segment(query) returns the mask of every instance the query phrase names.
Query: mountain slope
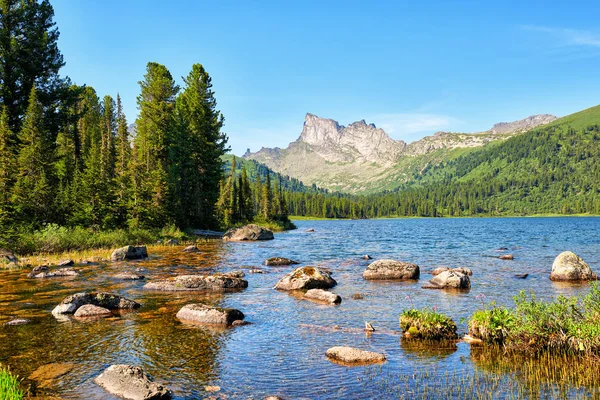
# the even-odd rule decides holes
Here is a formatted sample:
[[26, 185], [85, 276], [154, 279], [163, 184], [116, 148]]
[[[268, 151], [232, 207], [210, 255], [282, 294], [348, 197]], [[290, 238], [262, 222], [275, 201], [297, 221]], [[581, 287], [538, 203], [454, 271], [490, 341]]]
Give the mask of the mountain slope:
[[384, 190], [391, 190], [412, 179], [426, 168], [456, 157], [492, 142], [506, 139], [529, 127], [548, 123], [557, 118], [549, 115], [534, 116], [520, 121], [497, 124], [488, 131], [476, 134], [467, 134], [440, 132], [409, 144], [391, 139], [382, 129], [378, 129], [374, 124], [367, 124], [364, 120], [345, 126], [339, 125], [335, 120], [320, 118], [312, 114], [307, 114], [300, 137], [285, 149], [275, 148], [264, 148], [257, 152], [244, 154], [244, 158], [255, 160], [268, 166], [279, 173], [297, 178], [307, 183], [332, 190], [351, 193], [372, 193]]

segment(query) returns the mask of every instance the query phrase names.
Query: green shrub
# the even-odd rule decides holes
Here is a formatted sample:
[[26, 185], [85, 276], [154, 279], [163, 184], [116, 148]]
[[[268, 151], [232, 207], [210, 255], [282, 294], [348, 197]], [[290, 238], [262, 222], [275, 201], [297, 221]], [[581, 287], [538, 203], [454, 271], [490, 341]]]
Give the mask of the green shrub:
[[19, 387], [19, 382], [17, 378], [7, 369], [1, 366], [0, 367], [0, 400], [18, 400], [23, 399], [24, 395], [22, 390]]
[[515, 318], [512, 311], [507, 309], [504, 307], [496, 307], [494, 306], [490, 309], [480, 310], [474, 313], [470, 319], [468, 324], [469, 328], [469, 334], [474, 337], [482, 340], [488, 343], [503, 343], [508, 334], [513, 328]]
[[405, 310], [400, 317], [400, 327], [406, 337], [431, 340], [454, 339], [457, 337], [457, 327], [455, 323], [451, 318], [432, 309], [425, 308], [421, 310], [413, 309]]

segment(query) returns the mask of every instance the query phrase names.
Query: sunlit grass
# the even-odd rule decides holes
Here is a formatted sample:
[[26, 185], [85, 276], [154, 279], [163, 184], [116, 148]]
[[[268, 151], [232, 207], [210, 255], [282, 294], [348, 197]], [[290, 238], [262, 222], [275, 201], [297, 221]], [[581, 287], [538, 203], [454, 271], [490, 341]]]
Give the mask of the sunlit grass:
[[24, 394], [23, 393], [19, 386], [19, 382], [16, 376], [15, 376], [7, 369], [0, 365], [0, 400], [18, 400], [23, 399]]

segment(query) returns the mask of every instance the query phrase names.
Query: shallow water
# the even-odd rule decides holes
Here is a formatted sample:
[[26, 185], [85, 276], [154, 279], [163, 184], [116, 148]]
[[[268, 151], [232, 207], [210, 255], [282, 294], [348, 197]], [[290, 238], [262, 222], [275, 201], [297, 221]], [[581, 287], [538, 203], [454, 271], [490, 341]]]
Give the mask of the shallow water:
[[[400, 340], [398, 317], [404, 308], [434, 306], [457, 321], [460, 333], [466, 332], [466, 319], [483, 304], [476, 297], [482, 293], [486, 300], [512, 306], [512, 297], [521, 290], [533, 290], [542, 298], [586, 293], [588, 285], [556, 283], [549, 280], [552, 261], [561, 252], [570, 249], [587, 261], [597, 273], [600, 269], [600, 218], [482, 218], [474, 219], [420, 219], [340, 221], [297, 221], [298, 230], [277, 234], [274, 241], [255, 243], [223, 243], [215, 241], [198, 244], [202, 254], [183, 254], [180, 245], [144, 261], [78, 267], [83, 273], [77, 278], [27, 279], [28, 270], [0, 272], [0, 324], [16, 317], [33, 319], [29, 325], [0, 327], [0, 361], [24, 378], [40, 367], [52, 363], [72, 363], [63, 375], [38, 385], [38, 392], [69, 398], [113, 399], [92, 381], [109, 364], [122, 363], [135, 364], [174, 391], [176, 398], [263, 398], [266, 394], [291, 398], [349, 398], [425, 397], [404, 387], [408, 385], [436, 384], [442, 377], [491, 372], [482, 365], [480, 352], [473, 353], [466, 343], [436, 348], [415, 346]], [[339, 284], [333, 290], [344, 299], [340, 306], [319, 305], [272, 289], [277, 280], [294, 268], [262, 266], [266, 257], [281, 256], [295, 259], [306, 265], [329, 267]], [[267, 270], [267, 274], [245, 274], [250, 286], [245, 291], [221, 294], [148, 292], [141, 289], [148, 280], [186, 273], [225, 272], [251, 266]], [[67, 295], [85, 290], [114, 292], [143, 304], [140, 310], [93, 322], [55, 319], [49, 311]], [[181, 305], [196, 302], [239, 308], [253, 324], [222, 330], [182, 324], [174, 317]], [[360, 258], [367, 253], [375, 259], [390, 258], [417, 263], [421, 268], [420, 282], [365, 282], [360, 275], [369, 262]], [[450, 292], [420, 289], [437, 266], [466, 266], [473, 270], [470, 292]], [[345, 367], [328, 362], [324, 352], [334, 345], [348, 345], [387, 354], [388, 362], [376, 367]], [[110, 276], [119, 272], [139, 270], [146, 276], [146, 281], [115, 281]], [[510, 383], [516, 383], [523, 374], [503, 369], [491, 369], [492, 373]], [[597, 389], [584, 381], [565, 388], [570, 395]], [[375, 333], [367, 337], [362, 330], [367, 320], [377, 328]], [[513, 253], [514, 261], [499, 261], [498, 254]], [[222, 387], [219, 392], [207, 394], [204, 387], [210, 385]], [[542, 383], [534, 382], [533, 386], [554, 385], [551, 378]], [[529, 273], [528, 279], [515, 279], [514, 274]], [[364, 300], [353, 300], [354, 293], [364, 294]], [[529, 397], [541, 397], [534, 389]], [[506, 253], [495, 250], [507, 246]], [[402, 380], [412, 376], [416, 382]], [[304, 231], [314, 227], [314, 234]]]

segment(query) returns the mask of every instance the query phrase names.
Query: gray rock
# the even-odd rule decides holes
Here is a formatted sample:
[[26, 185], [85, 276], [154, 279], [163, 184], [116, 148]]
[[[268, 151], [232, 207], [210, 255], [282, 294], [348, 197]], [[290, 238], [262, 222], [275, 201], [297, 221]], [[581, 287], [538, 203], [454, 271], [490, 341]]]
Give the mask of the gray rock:
[[254, 224], [250, 224], [239, 228], [234, 228], [227, 231], [223, 236], [223, 241], [255, 241], [272, 240], [274, 239], [273, 232], [266, 228]]
[[265, 266], [279, 266], [296, 265], [300, 263], [298, 262], [287, 258], [281, 257], [273, 257], [266, 260], [265, 261]]
[[16, 263], [18, 262], [18, 258], [12, 253], [6, 250], [2, 249], [0, 249], [0, 260], [1, 262], [12, 263]]
[[74, 317], [78, 318], [95, 317], [103, 317], [112, 315], [111, 311], [103, 307], [96, 306], [92, 304], [87, 304], [78, 308], [74, 314]]
[[363, 255], [362, 259], [365, 260], [370, 260], [373, 258], [369, 255]]
[[136, 400], [155, 400], [172, 399], [172, 392], [162, 385], [154, 382], [147, 376], [141, 368], [128, 365], [111, 365], [104, 372], [94, 379], [94, 382], [110, 393], [127, 399]]
[[472, 272], [469, 268], [465, 267], [459, 267], [455, 268], [447, 267], [438, 267], [431, 272], [431, 275], [435, 276], [438, 275], [443, 272], [448, 271], [453, 271], [461, 273], [470, 276], [472, 275]]
[[248, 282], [240, 277], [236, 272], [231, 274], [197, 275], [183, 275], [147, 283], [144, 287], [144, 289], [164, 291], [223, 291], [237, 289], [243, 289], [248, 287]]
[[470, 289], [470, 281], [469, 276], [459, 272], [452, 270], [441, 272], [441, 273], [435, 276], [426, 284], [421, 287], [428, 289]]
[[111, 256], [111, 261], [115, 262], [124, 260], [129, 259], [138, 259], [147, 258], [148, 256], [147, 250], [146, 246], [133, 246], [129, 245], [124, 247], [114, 250]]
[[565, 251], [557, 256], [554, 261], [552, 267], [552, 271], [549, 278], [554, 281], [589, 281], [598, 279], [596, 274], [594, 273], [586, 262], [574, 253], [569, 251]]
[[73, 260], [71, 259], [63, 259], [57, 263], [57, 266], [62, 267], [72, 266], [75, 264]]
[[179, 241], [175, 239], [168, 239], [165, 244], [167, 245], [176, 246], [174, 245], [179, 245]]
[[326, 350], [326, 356], [330, 359], [341, 363], [363, 365], [368, 364], [381, 363], [385, 361], [386, 357], [384, 354], [361, 350], [360, 349], [344, 346], [336, 346]]
[[304, 298], [315, 301], [320, 302], [334, 304], [339, 304], [342, 302], [342, 298], [337, 294], [320, 289], [310, 289], [304, 294]]
[[38, 266], [33, 269], [28, 275], [29, 278], [33, 278], [40, 279], [44, 278], [63, 277], [69, 277], [81, 275], [79, 272], [72, 268], [62, 268], [51, 270], [45, 266]]
[[145, 279], [144, 275], [137, 274], [124, 272], [125, 273], [120, 273], [113, 276], [114, 279], [123, 280], [141, 280]]
[[334, 286], [338, 283], [332, 278], [330, 273], [317, 267], [308, 266], [297, 268], [276, 283], [275, 288], [281, 290], [294, 290], [317, 289], [327, 289]]
[[183, 249], [183, 252], [188, 253], [199, 253], [200, 251], [195, 245], [191, 245], [186, 247]]
[[228, 308], [213, 307], [201, 304], [188, 304], [180, 309], [176, 315], [177, 318], [181, 320], [205, 324], [231, 326], [235, 321], [242, 320], [245, 318], [244, 314], [239, 310]]
[[363, 273], [363, 278], [369, 280], [401, 280], [418, 279], [420, 274], [420, 270], [418, 265], [410, 263], [391, 260], [377, 260], [369, 265]]
[[23, 325], [31, 322], [31, 320], [22, 318], [16, 318], [5, 323], [4, 325], [11, 326]]
[[77, 293], [67, 297], [53, 309], [52, 314], [57, 315], [74, 313], [81, 307], [87, 304], [91, 304], [96, 306], [105, 308], [110, 310], [127, 309], [136, 309], [140, 307], [140, 304], [136, 302], [117, 295], [103, 292], [93, 293]]

